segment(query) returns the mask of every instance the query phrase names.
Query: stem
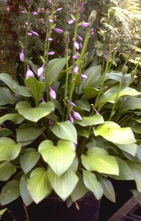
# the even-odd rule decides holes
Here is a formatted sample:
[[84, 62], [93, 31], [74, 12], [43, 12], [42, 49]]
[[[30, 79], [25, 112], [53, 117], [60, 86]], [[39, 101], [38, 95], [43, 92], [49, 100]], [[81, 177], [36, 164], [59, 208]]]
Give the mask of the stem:
[[[26, 74], [26, 68], [27, 64], [26, 60], [27, 50], [28, 36], [28, 30], [29, 28], [27, 24], [25, 34], [25, 43], [24, 50], [25, 48], [24, 53], [24, 78]], [[29, 25], [30, 15], [30, 11], [28, 11], [27, 14], [27, 22]]]
[[[106, 66], [104, 74], [102, 79], [102, 83], [97, 97], [95, 103], [95, 108], [97, 108], [99, 101], [99, 99], [103, 90], [105, 79], [108, 69], [109, 63], [110, 63], [109, 60], [106, 64]], [[99, 112], [100, 108], [99, 106], [98, 110]]]
[[112, 110], [110, 115], [109, 120], [110, 121], [112, 117], [114, 111], [117, 103], [118, 101], [119, 95], [123, 81], [124, 77], [124, 74], [123, 74], [120, 82], [117, 94], [114, 105], [113, 104]]

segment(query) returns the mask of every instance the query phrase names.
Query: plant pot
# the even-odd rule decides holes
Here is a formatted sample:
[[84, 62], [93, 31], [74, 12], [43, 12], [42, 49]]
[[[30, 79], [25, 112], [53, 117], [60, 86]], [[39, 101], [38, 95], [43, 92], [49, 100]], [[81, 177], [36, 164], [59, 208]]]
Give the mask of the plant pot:
[[39, 204], [37, 205], [33, 204], [31, 205], [27, 208], [30, 220], [31, 221], [37, 221], [42, 220], [42, 221], [46, 220], [57, 221], [97, 221], [99, 220], [100, 202], [101, 201], [96, 200], [93, 194], [89, 192], [81, 199], [77, 201], [77, 205], [79, 206], [79, 209], [77, 208], [75, 203], [74, 202], [70, 208], [67, 207], [66, 202], [61, 201], [59, 198], [52, 197], [48, 197]]

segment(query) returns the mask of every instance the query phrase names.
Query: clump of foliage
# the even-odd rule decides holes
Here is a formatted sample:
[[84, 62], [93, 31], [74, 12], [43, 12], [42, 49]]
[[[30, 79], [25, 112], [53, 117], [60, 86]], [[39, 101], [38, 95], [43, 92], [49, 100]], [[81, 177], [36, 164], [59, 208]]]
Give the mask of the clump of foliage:
[[[17, 71], [17, 79], [13, 80], [7, 73], [0, 73], [0, 123], [1, 127], [0, 134], [0, 181], [7, 181], [2, 189], [0, 195], [0, 204], [5, 205], [21, 196], [24, 203], [27, 206], [33, 202], [38, 203], [54, 191], [69, 206], [83, 196], [90, 190], [98, 200], [104, 195], [114, 203], [116, 199], [114, 189], [110, 179], [123, 180], [134, 180], [137, 186], [137, 190], [141, 193], [141, 180], [140, 176], [141, 162], [141, 133], [140, 129], [141, 117], [141, 93], [130, 86], [135, 79], [138, 63], [132, 71], [128, 71], [128, 67], [125, 62], [122, 67], [114, 71], [111, 68], [120, 47], [115, 47], [115, 42], [111, 42], [111, 47], [107, 54], [105, 50], [102, 64], [98, 64], [92, 53], [87, 52], [87, 47], [89, 39], [94, 33], [92, 26], [96, 18], [96, 12], [92, 11], [87, 22], [81, 20], [80, 11], [82, 12], [86, 2], [79, 0], [74, 3], [75, 13], [70, 15], [69, 25], [74, 25], [73, 45], [70, 45], [69, 31], [64, 31], [59, 27], [55, 16], [63, 9], [58, 6], [58, 0], [49, 1], [51, 14], [47, 14], [45, 28], [44, 53], [38, 55], [39, 58], [38, 63], [32, 52], [28, 52], [28, 41], [33, 37], [34, 39], [40, 37], [30, 19], [32, 15], [38, 16], [37, 12], [32, 10], [32, 0], [30, 0], [22, 13], [25, 18], [26, 14], [25, 27], [25, 38], [21, 45], [21, 52], [19, 58], [19, 68]], [[51, 47], [54, 32], [60, 34], [64, 33], [63, 40], [65, 47], [64, 57], [55, 53]], [[78, 34], [81, 27], [86, 29], [84, 39]], [[102, 45], [107, 45], [107, 37]]]

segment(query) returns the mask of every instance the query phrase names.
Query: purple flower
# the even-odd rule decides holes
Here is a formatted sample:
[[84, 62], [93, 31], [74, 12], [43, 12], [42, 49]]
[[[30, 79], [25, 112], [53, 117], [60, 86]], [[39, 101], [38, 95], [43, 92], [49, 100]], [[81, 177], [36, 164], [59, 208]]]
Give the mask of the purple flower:
[[54, 99], [56, 99], [56, 92], [50, 87], [52, 86], [49, 86], [50, 92], [50, 96]]
[[49, 3], [52, 7], [53, 4], [51, 0], [49, 0]]
[[40, 76], [43, 74], [44, 70], [44, 68], [45, 64], [43, 64], [37, 71], [37, 75]]
[[79, 50], [79, 46], [78, 42], [74, 41], [74, 47], [78, 50]]
[[31, 72], [30, 68], [28, 64], [27, 67], [26, 78], [33, 77], [34, 77], [34, 75], [32, 71]]
[[107, 56], [109, 53], [109, 51], [105, 51], [104, 55], [102, 56], [106, 59], [104, 60], [107, 60]]
[[43, 97], [42, 98], [42, 102], [45, 103], [45, 101]]
[[54, 55], [56, 53], [53, 51], [51, 51], [47, 54], [50, 55]]
[[79, 69], [78, 66], [79, 65], [75, 65], [74, 69], [74, 73], [77, 73]]
[[78, 120], [82, 121], [82, 119], [81, 115], [77, 112], [73, 110], [72, 109], [74, 118], [76, 118]]
[[71, 115], [70, 113], [69, 115], [70, 121], [73, 125], [74, 123], [74, 119]]
[[79, 44], [81, 50], [83, 47], [82, 43]]
[[28, 25], [30, 23], [25, 22], [25, 25]]
[[116, 47], [113, 49], [114, 53], [117, 49], [117, 47]]
[[81, 36], [77, 35], [77, 38], [81, 41], [83, 41], [83, 38]]
[[82, 74], [80, 75], [79, 76], [83, 79], [87, 79], [88, 77], [86, 75]]
[[31, 36], [33, 34], [29, 32], [28, 31], [28, 35]]
[[78, 59], [79, 57], [77, 54], [76, 50], [75, 53], [72, 57], [74, 59]]
[[48, 122], [50, 126], [53, 126], [54, 125], [54, 121], [50, 119], [49, 118]]
[[28, 30], [33, 34], [31, 35], [38, 36], [40, 35], [36, 32], [32, 30]]
[[64, 31], [63, 30], [58, 28], [54, 28], [53, 30], [58, 33], [63, 33]]
[[20, 60], [23, 61], [24, 59], [24, 49], [22, 48], [20, 55]]
[[48, 38], [46, 39], [50, 42], [54, 40], [52, 38]]
[[75, 20], [72, 19], [68, 21], [68, 24], [73, 24]]
[[59, 8], [55, 11], [57, 12], [62, 10], [62, 8]]
[[83, 22], [83, 23], [79, 25], [83, 27], [88, 27], [89, 25], [89, 23], [87, 22]]
[[52, 23], [54, 21], [51, 19], [49, 19], [49, 22]]
[[100, 113], [95, 109], [93, 110], [97, 113], [96, 114], [100, 115]]
[[77, 106], [72, 102], [71, 102], [68, 100], [67, 99], [68, 104], [69, 102], [71, 106]]
[[38, 13], [36, 12], [32, 12], [33, 15], [38, 15]]
[[21, 11], [22, 14], [27, 14], [26, 11]]
[[103, 90], [105, 90], [109, 87], [106, 86], [104, 86]]

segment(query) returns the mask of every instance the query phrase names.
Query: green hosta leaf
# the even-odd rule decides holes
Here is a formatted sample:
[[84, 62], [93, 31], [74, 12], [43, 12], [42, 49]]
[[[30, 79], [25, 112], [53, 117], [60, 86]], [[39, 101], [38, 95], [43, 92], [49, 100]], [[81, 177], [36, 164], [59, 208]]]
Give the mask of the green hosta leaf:
[[6, 211], [8, 209], [6, 208], [4, 209], [0, 209], [0, 218], [2, 218], [2, 217]]
[[[139, 123], [135, 123], [131, 124], [131, 126], [132, 130], [136, 133], [141, 134], [141, 124]], [[139, 122], [139, 118], [138, 120], [135, 120]]]
[[51, 189], [48, 178], [47, 173], [47, 171], [43, 168], [35, 168], [37, 169], [33, 170], [30, 176], [30, 179], [28, 179], [28, 189], [30, 194], [32, 198], [37, 204], [41, 201], [48, 195], [51, 193]]
[[116, 161], [118, 162], [119, 170], [119, 175], [117, 176], [113, 176], [111, 177], [117, 180], [133, 180], [134, 178], [131, 170], [127, 163], [121, 159], [116, 157]]
[[27, 184], [28, 182], [29, 176], [24, 174], [21, 178], [20, 183], [20, 193], [23, 201], [26, 206], [29, 206], [33, 201], [31, 197], [27, 188]]
[[67, 170], [62, 176], [58, 177], [53, 171], [48, 174], [51, 184], [56, 193], [65, 201], [70, 194], [71, 194], [75, 187], [79, 179], [78, 178], [76, 174], [74, 173], [73, 168], [72, 170], [71, 168]]
[[15, 81], [14, 81], [12, 77], [8, 74], [4, 73], [1, 73], [0, 76], [0, 80], [4, 82], [12, 91], [13, 89], [13, 84], [17, 82]]
[[79, 178], [79, 180], [76, 185], [72, 193], [71, 194], [71, 198], [73, 202], [75, 202], [81, 198], [89, 191], [84, 184], [82, 176], [80, 173], [77, 173], [77, 175]]
[[100, 173], [116, 175], [119, 175], [119, 168], [117, 162], [114, 157], [109, 155], [104, 149], [97, 147], [92, 147], [94, 148], [90, 148], [86, 153], [86, 156], [84, 155], [81, 156], [83, 166], [89, 171], [96, 171]]
[[14, 122], [16, 124], [20, 124], [24, 119], [24, 117], [19, 114], [11, 113], [12, 114], [7, 114], [0, 118], [0, 124], [4, 124], [2, 123], [8, 120]]
[[[111, 79], [119, 82], [121, 81], [123, 75], [121, 71], [111, 71], [111, 72], [106, 74], [105, 80]], [[127, 82], [131, 79], [129, 74], [125, 74], [124, 77], [124, 81]]]
[[56, 147], [53, 142], [49, 140], [44, 140], [39, 146], [39, 151], [41, 154], [45, 162], [47, 162], [55, 173], [59, 176], [61, 176], [71, 165], [74, 159], [75, 155], [75, 148], [73, 143], [69, 141], [63, 140], [59, 140]]
[[4, 160], [9, 161], [15, 159], [19, 154], [21, 150], [21, 148], [20, 144], [15, 142], [15, 141], [11, 139], [6, 137], [2, 137], [1, 139], [0, 137], [0, 161], [6, 161]]
[[102, 116], [97, 114], [94, 115], [89, 117], [85, 117], [81, 118], [84, 120], [80, 121], [77, 120], [76, 123], [82, 126], [90, 126], [104, 123], [104, 120]]
[[24, 86], [21, 86], [16, 83], [14, 83], [13, 88], [15, 92], [19, 95], [26, 97], [31, 97], [32, 95], [31, 91], [29, 90], [30, 89]]
[[115, 196], [115, 192], [112, 184], [110, 180], [107, 179], [100, 176], [99, 179], [100, 182], [102, 186], [105, 197], [106, 197], [111, 201], [115, 203], [116, 199]]
[[15, 97], [8, 88], [0, 87], [0, 105], [13, 104], [14, 104], [16, 100], [15, 101]]
[[51, 103], [53, 102], [41, 103], [36, 107], [31, 107], [30, 103], [29, 103], [26, 101], [21, 101], [23, 102], [19, 102], [16, 106], [17, 111], [23, 116], [25, 117], [25, 119], [35, 122], [51, 113], [54, 109], [54, 105]]
[[47, 81], [48, 85], [50, 85], [55, 82], [56, 82], [56, 81], [59, 76], [59, 74], [63, 69], [66, 63], [66, 58], [55, 58], [57, 59], [53, 59], [49, 61], [47, 67], [46, 66], [46, 71], [44, 72], [47, 72]]
[[[101, 105], [103, 105], [107, 102], [114, 103], [117, 96], [118, 88], [120, 86], [116, 85], [112, 87], [108, 90], [101, 96], [100, 101], [99, 101]], [[141, 93], [132, 88], [128, 87], [127, 87], [123, 89], [119, 92], [119, 94], [118, 98], [122, 97], [123, 96], [136, 96], [141, 94]]]
[[89, 138], [89, 134], [90, 132], [82, 127], [78, 125], [76, 127], [78, 135], [84, 137]]
[[111, 121], [106, 121], [104, 124], [100, 125], [95, 129], [94, 128], [94, 132], [95, 136], [101, 136], [105, 138], [107, 140], [117, 144], [128, 144], [136, 142], [135, 137], [134, 139], [134, 135], [132, 131], [129, 127], [123, 128], [122, 128], [117, 124]]
[[76, 104], [77, 108], [79, 108], [86, 111], [90, 111], [91, 109], [91, 107], [89, 103], [86, 99], [82, 99], [80, 100], [76, 100], [74, 103]]
[[131, 170], [137, 186], [137, 190], [141, 192], [141, 163], [134, 162], [128, 161], [127, 160], [128, 166], [129, 166]]
[[131, 97], [129, 98], [123, 102], [123, 104], [121, 108], [123, 109], [130, 110], [141, 109], [141, 98]]
[[5, 186], [2, 189], [0, 196], [0, 201], [1, 205], [5, 205], [13, 201], [19, 197], [20, 196], [19, 185], [19, 181], [15, 180], [14, 180], [7, 182]]
[[0, 181], [5, 181], [9, 179], [16, 171], [16, 166], [8, 162], [5, 163], [7, 164], [3, 164], [5, 165], [1, 167], [0, 165]]
[[40, 128], [34, 127], [28, 124], [27, 125], [27, 126], [23, 128], [21, 127], [16, 130], [17, 132], [17, 141], [21, 143], [24, 142], [28, 142], [32, 143], [38, 136], [40, 136], [44, 129], [45, 128]]
[[13, 134], [13, 132], [6, 128], [0, 128], [0, 137], [6, 137]]
[[97, 86], [96, 83], [99, 79], [101, 76], [101, 65], [97, 65], [99, 66], [94, 66], [89, 68], [82, 73], [88, 77], [87, 79], [82, 79], [82, 86], [86, 87], [88, 86], [93, 87]]
[[97, 200], [99, 200], [101, 198], [103, 194], [103, 190], [101, 185], [98, 181], [95, 175], [91, 172], [84, 170], [83, 171], [83, 180], [86, 187], [92, 192], [93, 192]]
[[33, 148], [29, 148], [29, 150], [28, 148], [20, 158], [20, 163], [23, 170], [26, 175], [34, 166], [35, 166], [38, 161], [40, 157], [40, 154]]
[[39, 102], [43, 95], [41, 93], [44, 89], [45, 88], [45, 84], [44, 82], [40, 82], [34, 77], [29, 77], [31, 78], [27, 78], [25, 81], [26, 86], [28, 86], [30, 90], [31, 91], [36, 103], [37, 106]]
[[88, 99], [93, 98], [97, 96], [99, 92], [99, 90], [92, 87], [83, 87], [83, 89], [82, 90], [87, 100], [90, 100]]
[[51, 131], [58, 137], [62, 139], [71, 141], [75, 143], [77, 143], [77, 133], [75, 128], [71, 122], [69, 121], [65, 121], [63, 122], [57, 122], [51, 127]]
[[134, 156], [136, 155], [137, 149], [137, 144], [133, 143], [128, 143], [130, 144], [116, 144], [116, 146], [117, 146], [122, 150]]

